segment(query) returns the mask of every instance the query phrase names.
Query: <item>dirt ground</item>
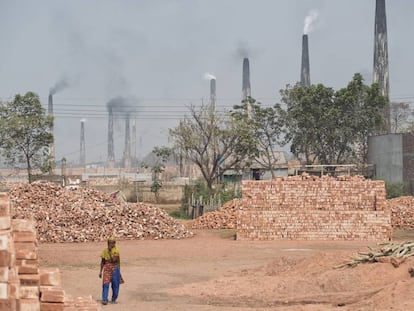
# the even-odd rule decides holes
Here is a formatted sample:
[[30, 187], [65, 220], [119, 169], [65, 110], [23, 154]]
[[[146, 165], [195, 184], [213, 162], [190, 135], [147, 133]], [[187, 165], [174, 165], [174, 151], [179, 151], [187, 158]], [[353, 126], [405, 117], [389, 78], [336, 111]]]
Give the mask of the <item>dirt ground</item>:
[[[103, 306], [103, 310], [151, 311], [174, 310], [180, 311], [209, 310], [217, 311], [230, 310], [414, 310], [414, 280], [408, 272], [408, 268], [414, 266], [414, 259], [409, 259], [397, 268], [388, 263], [362, 264], [353, 268], [333, 269], [338, 265], [348, 262], [357, 256], [359, 251], [366, 251], [368, 246], [377, 247], [376, 243], [360, 242], [269, 241], [254, 242], [234, 240], [235, 230], [193, 230], [195, 237], [181, 240], [161, 240], [117, 241], [121, 254], [121, 268], [125, 283], [121, 286], [118, 304]], [[101, 281], [98, 277], [100, 260], [98, 256], [107, 243], [66, 243], [62, 244], [39, 244], [40, 266], [45, 267], [58, 267], [62, 274], [62, 282], [66, 293], [75, 296], [91, 295], [100, 303]], [[413, 232], [397, 232], [393, 242], [413, 241]]]

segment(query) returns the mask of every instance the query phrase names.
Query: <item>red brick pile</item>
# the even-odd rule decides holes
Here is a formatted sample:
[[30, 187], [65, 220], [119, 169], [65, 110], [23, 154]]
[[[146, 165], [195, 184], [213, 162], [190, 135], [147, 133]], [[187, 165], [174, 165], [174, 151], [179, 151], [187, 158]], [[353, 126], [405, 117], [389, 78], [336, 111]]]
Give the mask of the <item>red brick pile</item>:
[[161, 209], [156, 207], [140, 203], [127, 203], [112, 199], [108, 194], [93, 189], [82, 187], [75, 189], [64, 188], [52, 183], [21, 183], [10, 190], [10, 196], [12, 207], [12, 218], [31, 219], [35, 220], [39, 242], [72, 242], [105, 241], [108, 236], [112, 235], [120, 239], [177, 239], [193, 237], [193, 233]]
[[39, 260], [37, 252], [38, 242], [35, 229], [35, 223], [33, 220], [15, 219], [11, 219], [9, 199], [5, 193], [0, 193], [0, 311], [78, 311], [82, 310], [97, 311], [101, 310], [92, 296], [78, 297], [73, 297], [65, 294], [61, 282], [61, 275], [59, 269], [55, 268], [43, 268], [39, 267]]
[[239, 199], [234, 199], [225, 203], [220, 209], [220, 210], [207, 213], [200, 217], [196, 218], [193, 222], [191, 226], [192, 229], [232, 229], [236, 228], [237, 211], [241, 206]]
[[391, 220], [393, 228], [398, 229], [402, 229], [409, 230], [414, 229], [414, 197], [410, 196], [403, 196], [387, 200], [387, 204], [391, 211]]
[[239, 211], [237, 219], [237, 240], [275, 240], [279, 239], [312, 240], [389, 240], [392, 234], [391, 219], [391, 211], [387, 209], [385, 195], [385, 182], [369, 180], [359, 177], [342, 177], [338, 178], [330, 177], [317, 178], [307, 176], [281, 177], [270, 181], [242, 181], [242, 189], [243, 197], [242, 201], [243, 209]]

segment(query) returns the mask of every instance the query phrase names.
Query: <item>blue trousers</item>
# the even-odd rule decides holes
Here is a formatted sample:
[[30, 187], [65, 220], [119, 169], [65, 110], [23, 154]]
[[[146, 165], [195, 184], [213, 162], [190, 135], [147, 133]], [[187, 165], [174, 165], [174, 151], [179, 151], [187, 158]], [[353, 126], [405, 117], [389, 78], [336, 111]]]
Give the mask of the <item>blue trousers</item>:
[[107, 302], [108, 300], [109, 286], [111, 283], [112, 292], [112, 296], [111, 301], [114, 302], [117, 300], [119, 292], [120, 282], [120, 271], [119, 267], [116, 267], [111, 280], [110, 284], [103, 284], [102, 293], [102, 300], [103, 302]]

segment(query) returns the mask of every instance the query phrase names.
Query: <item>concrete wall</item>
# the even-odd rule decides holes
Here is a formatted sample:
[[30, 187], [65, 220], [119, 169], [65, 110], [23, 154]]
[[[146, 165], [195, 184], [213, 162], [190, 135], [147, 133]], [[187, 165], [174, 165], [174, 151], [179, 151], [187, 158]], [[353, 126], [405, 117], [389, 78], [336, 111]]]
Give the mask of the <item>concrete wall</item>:
[[369, 137], [368, 142], [368, 164], [374, 164], [376, 168], [376, 178], [384, 180], [393, 183], [403, 183], [403, 170], [404, 166], [403, 159], [403, 134], [390, 134], [388, 135], [381, 135]]
[[403, 136], [403, 178], [405, 191], [410, 194], [414, 194], [414, 136], [410, 133], [405, 133]]
[[[121, 187], [117, 185], [88, 185], [89, 187], [94, 188], [107, 193], [111, 193], [121, 189], [124, 194], [130, 202], [134, 202], [138, 199], [139, 202], [155, 203], [155, 195], [151, 191], [151, 185], [146, 183], [147, 184], [137, 185], [136, 187], [133, 185], [129, 185]], [[172, 204], [181, 203], [182, 198], [184, 193], [184, 185], [164, 184], [159, 191], [159, 203]]]

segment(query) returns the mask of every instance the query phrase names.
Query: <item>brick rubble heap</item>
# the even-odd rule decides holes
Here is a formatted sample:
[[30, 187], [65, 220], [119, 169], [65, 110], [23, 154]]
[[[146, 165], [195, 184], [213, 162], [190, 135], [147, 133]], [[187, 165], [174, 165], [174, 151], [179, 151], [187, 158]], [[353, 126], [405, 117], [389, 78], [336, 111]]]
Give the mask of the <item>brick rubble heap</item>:
[[174, 239], [189, 238], [194, 235], [182, 224], [170, 216], [162, 209], [142, 203], [128, 203], [119, 201], [112, 198], [106, 193], [86, 187], [80, 187], [76, 189], [63, 188], [53, 183], [22, 183], [11, 189], [10, 194], [12, 205], [13, 218], [32, 219], [36, 220], [36, 226], [39, 242], [80, 242], [105, 241], [108, 236], [112, 235], [120, 239]]

